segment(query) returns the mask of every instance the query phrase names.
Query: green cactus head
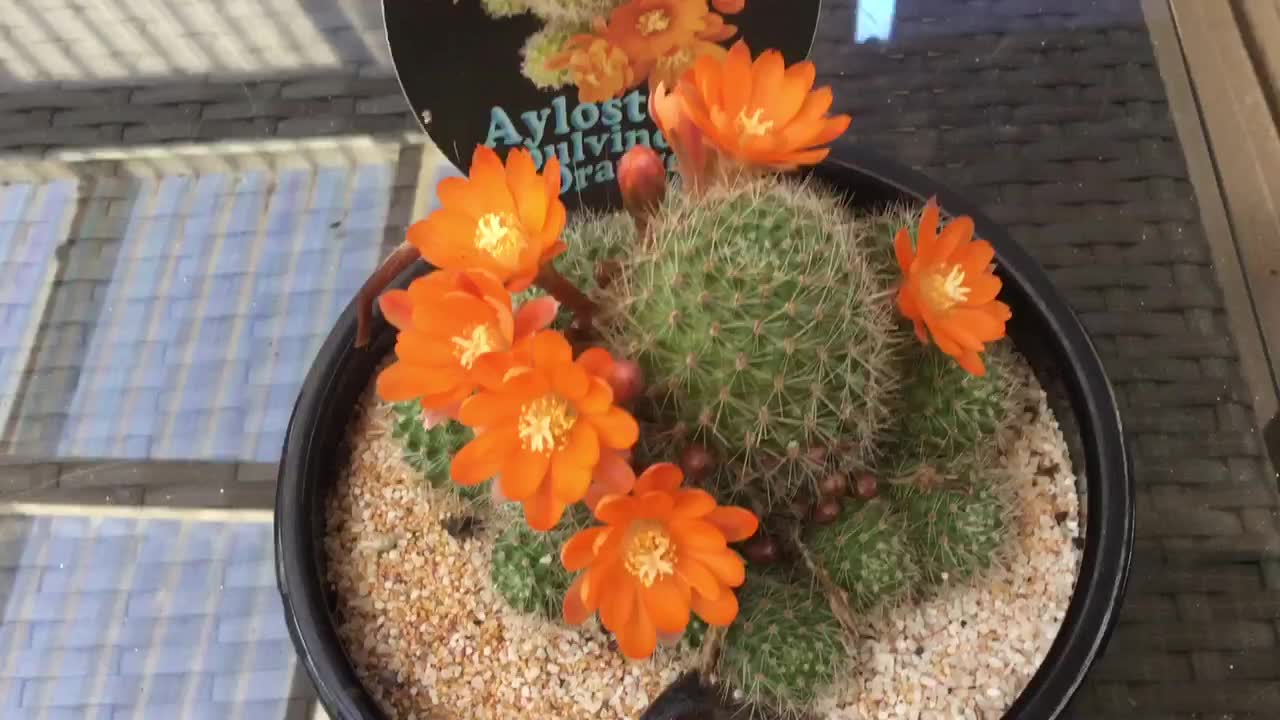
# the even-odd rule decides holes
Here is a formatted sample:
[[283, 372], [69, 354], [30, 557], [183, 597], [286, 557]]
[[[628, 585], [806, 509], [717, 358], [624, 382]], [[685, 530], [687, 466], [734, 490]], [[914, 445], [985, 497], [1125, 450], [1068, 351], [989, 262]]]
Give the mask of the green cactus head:
[[901, 512], [907, 528], [907, 537], [925, 581], [935, 584], [966, 578], [993, 563], [1005, 536], [1008, 506], [995, 492], [984, 486], [970, 490], [943, 489], [929, 490], [904, 489], [898, 492], [894, 502]]
[[847, 593], [854, 609], [866, 610], [884, 601], [908, 594], [920, 581], [920, 572], [914, 559], [912, 549], [906, 541], [906, 527], [901, 518], [892, 512], [888, 503], [880, 498], [858, 506], [851, 506], [832, 524], [814, 527], [806, 540], [809, 548], [834, 582]]
[[789, 579], [763, 573], [752, 574], [740, 594], [740, 614], [726, 635], [719, 665], [720, 674], [728, 690], [739, 690], [750, 705], [786, 715], [800, 715], [809, 709], [822, 692], [843, 669], [848, 659], [841, 628], [824, 596]]
[[540, 89], [555, 89], [570, 84], [570, 74], [567, 66], [557, 70], [548, 68], [548, 61], [561, 52], [565, 43], [569, 38], [583, 30], [585, 26], [580, 26], [568, 23], [552, 23], [543, 27], [528, 38], [522, 49], [522, 73]]
[[510, 525], [499, 537], [492, 550], [490, 579], [496, 592], [504, 598], [511, 607], [521, 612], [538, 615], [553, 620], [560, 619], [564, 596], [573, 578], [560, 561], [560, 549], [576, 532], [590, 525], [589, 513], [579, 504], [567, 512], [559, 525], [549, 532], [538, 532], [529, 528], [521, 518], [513, 518]]
[[470, 429], [456, 422], [450, 421], [440, 423], [429, 429], [423, 426], [421, 405], [417, 400], [393, 403], [394, 423], [392, 429], [393, 438], [401, 442], [403, 450], [402, 456], [408, 464], [420, 473], [428, 485], [435, 488], [450, 490], [466, 500], [479, 501], [489, 494], [488, 483], [467, 487], [452, 483], [449, 470], [453, 455], [475, 436]]
[[661, 431], [647, 433], [646, 443], [659, 447], [661, 456], [674, 457], [689, 443], [708, 444], [721, 458], [718, 472], [709, 482], [721, 497], [747, 503], [764, 513], [786, 504], [829, 472], [861, 464], [870, 456], [884, 421], [894, 380], [893, 354], [905, 336], [895, 323], [889, 279], [868, 266], [869, 225], [852, 217], [839, 200], [808, 184], [762, 177], [721, 186], [697, 198], [673, 192], [651, 220], [652, 243], [625, 256], [618, 278], [601, 293], [606, 341], [617, 353], [637, 359], [649, 384], [649, 398], [636, 410]]

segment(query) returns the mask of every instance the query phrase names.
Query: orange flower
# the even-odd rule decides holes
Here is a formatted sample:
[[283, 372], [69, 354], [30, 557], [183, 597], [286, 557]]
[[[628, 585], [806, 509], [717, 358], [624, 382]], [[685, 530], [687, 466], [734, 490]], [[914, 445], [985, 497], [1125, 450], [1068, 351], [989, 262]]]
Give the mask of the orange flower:
[[556, 331], [542, 331], [524, 341], [512, 351], [510, 365], [499, 385], [480, 391], [461, 405], [459, 420], [476, 430], [476, 437], [453, 457], [451, 472], [454, 482], [472, 486], [496, 475], [504, 497], [522, 502], [528, 525], [537, 530], [547, 531], [558, 523], [567, 505], [584, 499], [600, 464], [604, 463], [614, 482], [621, 471], [607, 451], [631, 448], [638, 438], [638, 425], [629, 413], [613, 405], [613, 392], [607, 381], [614, 362], [606, 351], [593, 347], [574, 361], [569, 343]]
[[686, 113], [720, 152], [744, 164], [783, 170], [820, 162], [830, 151], [822, 146], [839, 137], [850, 126], [848, 115], [828, 116], [833, 99], [830, 88], [812, 89], [816, 70], [811, 62], [803, 62], [786, 69], [781, 54], [774, 50], [765, 51], [753, 64], [748, 46], [739, 40], [722, 61], [708, 55], [698, 58], [692, 69], [683, 76], [677, 89]]
[[649, 108], [650, 114], [677, 159], [677, 168], [689, 188], [696, 193], [703, 188], [712, 171], [715, 158], [706, 145], [703, 134], [686, 111], [684, 101], [680, 93], [667, 93], [665, 85], [660, 82], [650, 93]]
[[658, 633], [675, 634], [685, 630], [692, 611], [712, 626], [728, 626], [738, 615], [738, 603], [733, 589], [745, 582], [745, 561], [727, 545], [753, 536], [759, 525], [757, 517], [743, 508], [718, 506], [714, 498], [704, 490], [680, 487], [684, 475], [676, 464], [654, 464], [637, 479], [632, 495], [607, 495], [593, 511], [603, 525], [580, 531], [563, 546], [560, 559], [569, 572], [582, 570], [568, 589], [564, 604], [564, 620], [579, 625], [598, 609], [602, 624], [617, 637], [620, 648], [628, 658], [641, 659], [650, 656], [655, 649]]
[[738, 30], [737, 26], [725, 22], [721, 15], [714, 13], [709, 13], [706, 19], [704, 28], [698, 35], [698, 39], [718, 43], [730, 39]]
[[450, 177], [440, 182], [437, 191], [441, 206], [426, 219], [415, 224], [408, 230], [408, 239], [428, 262], [445, 269], [480, 269], [494, 274], [511, 292], [518, 292], [532, 283], [542, 264], [564, 251], [565, 247], [559, 239], [566, 223], [566, 210], [560, 199], [560, 163], [553, 154], [539, 177], [529, 150], [517, 149], [508, 154], [505, 166], [492, 149], [479, 145], [474, 152], [469, 178]]
[[728, 52], [716, 43], [703, 40], [695, 40], [687, 44], [677, 47], [658, 59], [649, 75], [649, 82], [651, 89], [660, 85], [675, 87], [681, 77], [693, 64], [697, 58], [706, 55], [719, 59], [724, 57]]
[[565, 42], [562, 52], [549, 59], [546, 64], [548, 69], [556, 71], [568, 68], [571, 79], [578, 88], [580, 102], [600, 102], [620, 96], [625, 90], [636, 84], [640, 75], [627, 53], [606, 38], [589, 34], [575, 35]]
[[478, 384], [501, 382], [501, 374], [491, 362], [479, 362], [491, 353], [506, 353], [515, 342], [547, 326], [555, 316], [559, 304], [552, 298], [542, 298], [525, 303], [513, 317], [510, 296], [494, 275], [481, 271], [442, 270], [416, 280], [405, 290], [391, 290], [379, 299], [384, 316], [398, 329], [396, 351], [397, 361], [382, 371], [377, 378], [377, 393], [387, 402], [419, 399], [426, 411], [448, 410], [470, 395]]
[[634, 64], [646, 70], [673, 50], [691, 43], [706, 27], [709, 12], [707, 0], [631, 0], [613, 11], [607, 24], [605, 33], [611, 42], [624, 51]]
[[954, 219], [938, 235], [939, 211], [935, 199], [926, 203], [914, 249], [908, 229], [900, 229], [895, 239], [896, 256], [904, 278], [896, 300], [901, 312], [913, 322], [916, 334], [923, 343], [928, 344], [931, 336], [941, 350], [956, 359], [963, 368], [977, 376], [985, 375], [985, 367], [979, 355], [985, 344], [1005, 337], [1005, 324], [1011, 317], [1010, 307], [996, 299], [1003, 282], [992, 273], [993, 248], [987, 241], [973, 240], [974, 223], [967, 215]]

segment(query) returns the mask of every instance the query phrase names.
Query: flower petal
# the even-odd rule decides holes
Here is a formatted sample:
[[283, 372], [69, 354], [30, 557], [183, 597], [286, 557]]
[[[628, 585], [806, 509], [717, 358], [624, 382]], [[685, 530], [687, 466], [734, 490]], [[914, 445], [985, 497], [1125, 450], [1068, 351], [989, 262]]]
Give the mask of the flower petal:
[[742, 558], [736, 553], [730, 550], [725, 549], [718, 551], [692, 551], [693, 559], [706, 566], [722, 583], [731, 587], [741, 586], [745, 580], [745, 564]]
[[513, 442], [514, 426], [495, 427], [479, 434], [455, 454], [450, 467], [450, 476], [455, 483], [466, 486], [476, 485], [496, 475], [501, 469], [506, 458], [506, 452]]
[[553, 495], [551, 483], [543, 483], [542, 487], [535, 494], [524, 501], [523, 506], [527, 524], [533, 529], [544, 533], [552, 529], [560, 522], [567, 504], [558, 501]]
[[546, 479], [551, 461], [549, 453], [534, 452], [522, 449], [510, 455], [503, 464], [499, 480], [503, 494], [510, 499], [520, 501], [526, 500], [535, 494]]
[[595, 552], [596, 542], [605, 538], [613, 529], [606, 526], [596, 526], [579, 531], [568, 540], [561, 548], [560, 557], [562, 563], [566, 570], [573, 572], [580, 570], [588, 566], [596, 558]]
[[635, 494], [640, 494], [655, 491], [673, 491], [679, 488], [684, 479], [683, 472], [679, 466], [672, 463], [656, 463], [645, 470], [637, 479], [635, 485]]
[[587, 394], [590, 376], [579, 366], [571, 364], [564, 364], [555, 367], [552, 376], [552, 386], [555, 392], [565, 399], [575, 403]]
[[974, 222], [970, 216], [962, 216], [954, 219], [946, 225], [939, 236], [937, 246], [934, 250], [933, 257], [939, 262], [949, 260], [953, 252], [958, 248], [972, 240], [974, 231]]
[[547, 207], [546, 186], [538, 175], [530, 152], [522, 147], [509, 151], [506, 160], [506, 169], [507, 183], [516, 205], [521, 223], [531, 232], [541, 231], [546, 219]]
[[704, 490], [691, 488], [676, 491], [675, 498], [675, 504], [672, 511], [672, 520], [700, 518], [707, 515], [717, 508], [716, 499]]
[[583, 603], [582, 596], [583, 583], [585, 574], [579, 574], [573, 581], [567, 591], [563, 602], [562, 615], [565, 622], [570, 625], [581, 625], [591, 614]]
[[674, 521], [667, 527], [682, 550], [714, 552], [727, 549], [727, 540], [719, 527], [708, 522], [704, 519]]
[[600, 448], [597, 434], [595, 430], [589, 423], [576, 422], [571, 430], [565, 445], [557, 451], [556, 455], [563, 455], [566, 460], [574, 464], [589, 468], [595, 467], [600, 458]]
[[904, 273], [909, 271], [915, 258], [915, 252], [912, 246], [912, 240], [909, 232], [906, 228], [902, 228], [897, 232], [894, 242], [895, 255], [900, 268]]
[[398, 329], [403, 330], [411, 327], [414, 307], [413, 302], [408, 292], [404, 290], [389, 290], [379, 297], [379, 306], [384, 316], [389, 323]]
[[1005, 334], [1005, 323], [996, 319], [990, 314], [977, 309], [958, 307], [952, 310], [949, 321], [952, 326], [960, 325], [968, 335], [981, 342], [991, 342], [1001, 339]]
[[628, 621], [614, 632], [618, 641], [619, 648], [626, 657], [635, 660], [642, 660], [650, 657], [656, 648], [657, 632], [654, 624], [647, 612], [638, 608], [631, 615]]
[[560, 303], [552, 297], [542, 297], [530, 300], [521, 305], [515, 314], [513, 333], [515, 340], [522, 339], [548, 327], [554, 320], [558, 312]]
[[551, 477], [554, 497], [559, 501], [568, 504], [579, 501], [585, 496], [591, 480], [591, 467], [577, 464], [572, 459], [564, 453], [558, 452], [552, 456], [551, 467]]
[[752, 67], [753, 80], [749, 107], [765, 109], [765, 115], [777, 123], [785, 123], [790, 119], [790, 115], [777, 115], [774, 104], [783, 83], [785, 74], [785, 64], [780, 51], [770, 49], [763, 52], [756, 59]]
[[936, 198], [931, 198], [926, 204], [923, 210], [916, 240], [917, 262], [921, 267], [935, 262], [937, 257], [934, 252], [934, 248], [939, 217], [939, 213]]
[[586, 394], [576, 402], [581, 412], [592, 415], [598, 415], [606, 412], [613, 401], [613, 393], [612, 386], [605, 380], [598, 377], [592, 376]]
[[474, 150], [469, 174], [470, 184], [468, 190], [484, 200], [485, 213], [515, 213], [516, 209], [507, 184], [507, 173], [500, 158], [494, 150], [483, 145], [478, 145]]
[[638, 503], [634, 497], [627, 495], [612, 495], [606, 497], [599, 502], [594, 511], [595, 516], [598, 521], [611, 525], [623, 526], [630, 522], [636, 515], [639, 509]]
[[713, 598], [695, 593], [691, 600], [691, 610], [709, 625], [717, 627], [726, 627], [732, 623], [739, 613], [739, 606], [735, 592], [725, 591]]
[[629, 464], [620, 453], [613, 451], [605, 451], [600, 453], [597, 464], [594, 469], [591, 484], [584, 499], [589, 509], [593, 511], [601, 500], [608, 495], [629, 493], [634, 486], [636, 479], [634, 472]]
[[672, 575], [657, 579], [651, 586], [638, 590], [643, 601], [645, 610], [658, 631], [666, 633], [679, 633], [685, 629], [690, 619], [691, 590], [676, 576]]
[[704, 520], [717, 528], [728, 542], [739, 542], [752, 536], [757, 532], [759, 525], [759, 519], [755, 514], [744, 508], [732, 506], [718, 507], [707, 515]]
[[712, 572], [705, 566], [696, 560], [686, 552], [677, 554], [676, 573], [683, 579], [698, 593], [712, 599], [717, 598], [724, 587]]
[[635, 419], [628, 413], [620, 408], [612, 407], [603, 414], [585, 416], [594, 425], [599, 434], [600, 444], [604, 447], [616, 449], [624, 449], [632, 447], [638, 439], [639, 429]]
[[561, 333], [549, 329], [536, 334], [532, 338], [532, 347], [534, 366], [541, 368], [550, 368], [571, 363], [573, 359], [571, 346]]
[[[636, 609], [636, 582], [623, 570], [620, 564], [610, 573], [611, 583], [601, 588], [599, 612], [602, 624], [608, 629], [616, 634], [629, 620]], [[626, 578], [619, 577], [625, 574]]]

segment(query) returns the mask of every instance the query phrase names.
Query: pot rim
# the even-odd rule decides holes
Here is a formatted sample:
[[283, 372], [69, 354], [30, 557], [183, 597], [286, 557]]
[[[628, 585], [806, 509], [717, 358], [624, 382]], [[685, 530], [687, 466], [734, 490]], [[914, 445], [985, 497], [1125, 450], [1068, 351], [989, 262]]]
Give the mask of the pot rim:
[[[948, 214], [972, 216], [979, 236], [992, 243], [1007, 295], [1016, 296], [1021, 312], [1032, 309], [1043, 340], [1062, 367], [1066, 391], [1080, 427], [1087, 492], [1086, 540], [1071, 599], [1056, 638], [1035, 673], [1006, 713], [1005, 718], [1035, 720], [1060, 716], [1107, 643], [1117, 619], [1129, 576], [1134, 534], [1134, 476], [1115, 397], [1095, 348], [1080, 322], [1039, 265], [981, 210], [949, 188], [866, 149], [846, 144], [837, 148], [812, 174], [838, 188], [869, 180], [922, 202], [932, 196]], [[318, 431], [323, 420], [335, 412], [333, 390], [356, 355], [383, 357], [395, 338], [383, 328], [367, 348], [354, 349], [355, 315], [353, 306], [348, 306], [323, 344], [303, 384], [288, 427], [278, 474], [274, 527], [277, 580], [290, 636], [326, 710], [335, 718], [385, 718], [358, 678], [339, 637], [328, 605], [322, 554], [314, 529], [322, 526], [325, 508], [314, 475], [329, 470], [316, 468], [317, 451], [331, 456], [337, 448], [319, 447]], [[395, 285], [402, 288], [426, 267], [420, 262], [399, 277]]]

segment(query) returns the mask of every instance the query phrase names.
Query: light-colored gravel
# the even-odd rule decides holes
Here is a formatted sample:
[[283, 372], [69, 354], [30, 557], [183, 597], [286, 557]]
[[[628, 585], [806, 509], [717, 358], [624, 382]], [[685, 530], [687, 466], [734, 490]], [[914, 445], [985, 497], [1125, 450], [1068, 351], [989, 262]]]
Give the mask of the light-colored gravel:
[[[624, 661], [594, 620], [579, 629], [531, 619], [509, 609], [490, 587], [488, 577], [492, 530], [464, 542], [447, 535], [439, 523], [456, 509], [452, 500], [424, 489], [400, 458], [399, 444], [389, 435], [390, 411], [367, 395], [350, 430], [351, 460], [343, 469], [328, 512], [326, 545], [330, 580], [337, 589], [340, 633], [365, 683], [394, 718], [588, 720], [635, 718], [666, 684], [695, 663], [694, 654], [662, 648], [648, 663]], [[1013, 526], [998, 566], [919, 603], [886, 609], [862, 618], [863, 636], [852, 676], [823, 702], [818, 715], [832, 720], [998, 718], [1026, 684], [1055, 637], [1075, 582], [1080, 553], [1071, 542], [1078, 533], [1077, 493], [1064, 442], [1037, 383], [1029, 377], [1017, 400], [1025, 415], [1022, 427], [1000, 438]]]

